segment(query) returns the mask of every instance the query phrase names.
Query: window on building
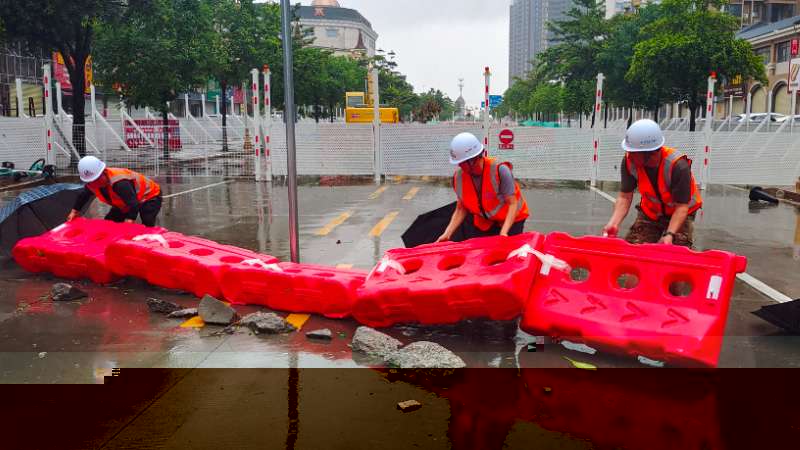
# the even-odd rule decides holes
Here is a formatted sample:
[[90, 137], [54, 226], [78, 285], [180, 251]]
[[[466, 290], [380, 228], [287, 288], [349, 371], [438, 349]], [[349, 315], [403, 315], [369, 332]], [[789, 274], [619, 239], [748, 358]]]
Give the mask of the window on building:
[[776, 61], [779, 63], [788, 61], [790, 58], [790, 41], [785, 41], [777, 44], [776, 49]]
[[768, 64], [771, 62], [770, 47], [764, 47], [755, 50], [755, 54], [761, 57], [764, 64]]
[[327, 38], [335, 38], [339, 37], [339, 29], [335, 28], [327, 28], [325, 29], [326, 33]]
[[795, 5], [789, 4], [769, 4], [770, 14], [769, 21], [774, 22], [782, 20], [794, 16], [794, 9]]

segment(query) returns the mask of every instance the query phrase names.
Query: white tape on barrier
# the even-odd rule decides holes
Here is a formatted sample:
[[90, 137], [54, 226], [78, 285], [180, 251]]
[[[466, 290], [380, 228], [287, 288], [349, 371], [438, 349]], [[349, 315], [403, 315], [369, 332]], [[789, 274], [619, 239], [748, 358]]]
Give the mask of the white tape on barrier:
[[282, 268], [276, 264], [268, 264], [258, 259], [251, 259], [243, 261], [242, 260], [242, 264], [261, 268], [265, 270], [270, 270], [276, 272], [283, 272]]
[[143, 235], [140, 235], [133, 238], [132, 240], [137, 242], [142, 241], [156, 242], [160, 244], [163, 248], [169, 248], [169, 245], [166, 240], [162, 235], [154, 234], [147, 234]]

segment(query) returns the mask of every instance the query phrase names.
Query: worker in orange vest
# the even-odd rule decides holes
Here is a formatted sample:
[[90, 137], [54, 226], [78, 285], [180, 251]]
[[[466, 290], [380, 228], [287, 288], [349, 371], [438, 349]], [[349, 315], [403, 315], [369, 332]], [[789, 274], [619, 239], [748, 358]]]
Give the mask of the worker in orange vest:
[[528, 207], [518, 184], [514, 179], [511, 164], [507, 162], [500, 163], [487, 156], [487, 151], [477, 138], [469, 133], [460, 133], [451, 141], [450, 163], [459, 167], [454, 174], [453, 184], [458, 200], [456, 208], [444, 233], [439, 237], [438, 242], [448, 241], [470, 215], [472, 219], [466, 222], [465, 231], [466, 238], [500, 235], [507, 236], [523, 233], [525, 221], [529, 215]]
[[632, 202], [634, 190], [638, 187], [641, 197], [641, 202], [637, 207], [639, 214], [626, 237], [627, 241], [633, 243], [665, 243], [693, 247], [693, 223], [695, 214], [702, 206], [702, 199], [691, 170], [691, 161], [683, 154], [672, 148], [664, 146], [665, 139], [659, 125], [652, 120], [644, 119], [636, 122], [629, 128], [621, 146], [626, 152], [621, 165], [621, 189], [615, 204], [613, 215], [603, 230], [605, 236], [617, 236], [620, 225], [627, 215]]
[[80, 179], [86, 183], [84, 191], [79, 195], [67, 218], [67, 222], [79, 216], [79, 211], [94, 197], [113, 207], [104, 219], [116, 222], [134, 222], [139, 215], [143, 224], [147, 226], [155, 226], [157, 216], [161, 209], [162, 199], [160, 187], [157, 183], [138, 173], [127, 169], [115, 168], [107, 168], [104, 162], [93, 156], [86, 156], [79, 161], [78, 168]]

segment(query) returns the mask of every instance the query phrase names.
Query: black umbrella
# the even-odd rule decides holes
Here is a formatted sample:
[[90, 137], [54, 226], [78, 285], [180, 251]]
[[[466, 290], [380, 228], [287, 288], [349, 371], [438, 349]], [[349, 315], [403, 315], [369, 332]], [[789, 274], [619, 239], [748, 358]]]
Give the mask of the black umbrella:
[[41, 186], [25, 191], [9, 203], [0, 208], [0, 252], [10, 255], [11, 250], [18, 241], [26, 237], [37, 236], [63, 223], [74, 204], [83, 187], [82, 185], [61, 183], [51, 185]]
[[[418, 216], [410, 227], [406, 230], [402, 236], [402, 240], [407, 248], [415, 247], [419, 245], [435, 242], [445, 231], [456, 208], [457, 203], [454, 202], [445, 206]], [[452, 241], [461, 241], [465, 239], [465, 223], [456, 231], [452, 237]], [[468, 216], [467, 220], [471, 220]]]
[[800, 299], [783, 303], [772, 304], [762, 307], [758, 310], [751, 312], [755, 315], [766, 321], [783, 329], [795, 335], [800, 335]]

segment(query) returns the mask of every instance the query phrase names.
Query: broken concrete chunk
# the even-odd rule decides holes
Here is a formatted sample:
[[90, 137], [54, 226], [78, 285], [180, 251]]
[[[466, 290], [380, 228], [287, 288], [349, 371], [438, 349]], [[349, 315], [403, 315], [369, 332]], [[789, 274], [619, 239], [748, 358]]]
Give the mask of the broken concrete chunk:
[[188, 308], [186, 309], [182, 309], [168, 314], [167, 318], [190, 318], [198, 315], [198, 308]]
[[68, 283], [56, 283], [51, 290], [51, 297], [53, 301], [70, 301], [88, 297], [88, 294]]
[[202, 298], [198, 308], [198, 314], [206, 324], [227, 325], [231, 324], [236, 317], [236, 312], [233, 308], [221, 301], [211, 296], [207, 295]]
[[306, 337], [310, 339], [321, 340], [332, 340], [333, 335], [330, 329], [322, 329], [318, 330], [311, 331], [306, 333]]
[[391, 366], [403, 369], [412, 368], [434, 368], [453, 369], [467, 367], [462, 359], [449, 350], [440, 345], [433, 342], [421, 341], [411, 344], [397, 351], [393, 352], [386, 357], [386, 363]]
[[423, 406], [421, 403], [415, 400], [410, 400], [401, 402], [397, 403], [397, 408], [403, 412], [411, 412], [419, 409]]
[[391, 353], [396, 351], [402, 344], [399, 340], [366, 326], [359, 326], [355, 333], [351, 345], [353, 351], [360, 352], [370, 356], [385, 358]]
[[167, 301], [154, 298], [149, 298], [146, 300], [149, 311], [155, 313], [169, 314], [182, 309], [182, 307], [172, 302]]
[[279, 334], [292, 332], [297, 329], [282, 317], [274, 313], [257, 312], [247, 315], [237, 325], [249, 327], [255, 334]]

